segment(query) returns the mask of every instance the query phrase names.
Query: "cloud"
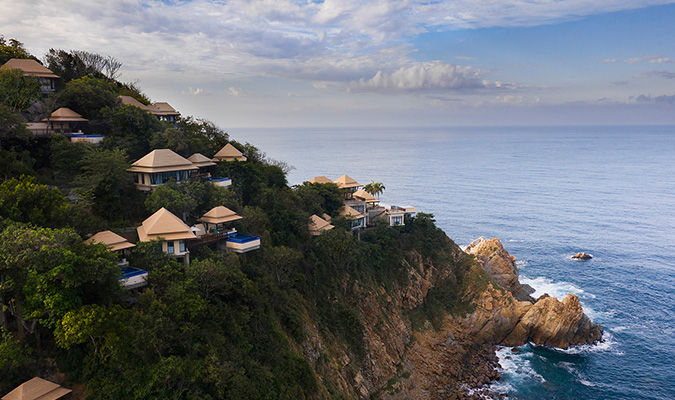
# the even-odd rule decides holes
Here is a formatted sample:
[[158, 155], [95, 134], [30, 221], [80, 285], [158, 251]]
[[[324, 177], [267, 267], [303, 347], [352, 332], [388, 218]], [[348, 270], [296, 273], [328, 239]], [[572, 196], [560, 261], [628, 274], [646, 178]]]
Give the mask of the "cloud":
[[498, 82], [492, 82], [482, 79], [487, 72], [470, 67], [466, 67], [435, 61], [437, 62], [417, 63], [402, 67], [392, 72], [377, 71], [369, 80], [363, 78], [348, 85], [349, 90], [390, 93], [403, 92], [463, 91], [472, 91], [489, 88], [507, 88], [511, 85]]
[[675, 95], [662, 95], [658, 96], [646, 95], [640, 95], [635, 98], [638, 103], [653, 103], [662, 104], [675, 105]]
[[202, 88], [198, 88], [193, 90], [193, 88], [191, 87], [189, 87], [189, 92], [193, 95], [198, 95], [204, 93], [204, 90]]
[[236, 97], [240, 96], [242, 94], [242, 90], [238, 88], [233, 87], [229, 87], [229, 90], [230, 94]]
[[655, 59], [659, 59], [663, 55], [650, 55], [646, 56], [627, 59], [622, 61], [623, 63], [627, 63], [632, 64], [639, 63], [643, 61], [651, 60]]
[[654, 77], [666, 79], [675, 79], [675, 73], [669, 71], [661, 70], [652, 70], [650, 71], [646, 71], [640, 72], [640, 74], [636, 77], [639, 78], [652, 78]]
[[675, 63], [675, 60], [673, 60], [669, 58], [655, 58], [657, 59], [652, 59], [648, 62], [653, 63]]
[[614, 63], [619, 62], [615, 59], [602, 59], [604, 60], [600, 60], [597, 62], [604, 63]]

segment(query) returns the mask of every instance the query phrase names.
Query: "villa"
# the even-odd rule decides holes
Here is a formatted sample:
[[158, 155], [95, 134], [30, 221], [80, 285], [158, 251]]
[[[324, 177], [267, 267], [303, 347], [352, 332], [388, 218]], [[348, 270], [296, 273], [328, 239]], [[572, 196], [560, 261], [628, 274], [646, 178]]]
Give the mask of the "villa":
[[21, 70], [24, 76], [31, 76], [36, 77], [41, 86], [41, 92], [44, 97], [56, 91], [56, 81], [60, 77], [38, 62], [32, 59], [9, 59], [2, 67]]
[[318, 183], [323, 184], [330, 183], [334, 183], [333, 181], [328, 178], [324, 176], [318, 176], [313, 178], [312, 178], [307, 182], [314, 183]]
[[189, 179], [191, 172], [199, 170], [199, 167], [195, 165], [192, 161], [188, 160], [169, 149], [156, 149], [132, 164], [132, 168], [126, 170], [134, 174], [134, 182], [138, 190], [149, 191], [173, 179], [179, 182]]
[[160, 239], [163, 252], [182, 260], [187, 266], [189, 263], [189, 251], [186, 245], [186, 241], [197, 237], [190, 227], [180, 219], [163, 207], [146, 219], [137, 230], [139, 241], [146, 242]]
[[340, 210], [338, 215], [343, 216], [349, 221], [351, 230], [355, 230], [366, 226], [366, 216], [360, 213], [351, 207], [345, 204]]
[[322, 218], [315, 214], [310, 217], [310, 221], [308, 224], [309, 231], [311, 235], [315, 236], [319, 236], [325, 231], [334, 229], [334, 226], [330, 224], [330, 222]]
[[62, 107], [51, 113], [49, 117], [45, 118], [41, 122], [46, 123], [46, 128], [49, 133], [56, 133], [68, 135], [77, 132], [81, 133], [81, 130], [88, 121], [79, 114], [68, 108]]
[[214, 155], [212, 161], [216, 162], [225, 161], [236, 161], [234, 160], [243, 161], [247, 161], [247, 158], [239, 150], [235, 148], [232, 144], [228, 143], [219, 151]]
[[148, 271], [137, 268], [131, 267], [126, 259], [130, 252], [131, 248], [136, 246], [124, 238], [108, 230], [95, 234], [84, 242], [89, 243], [102, 243], [108, 247], [109, 251], [115, 252], [119, 255], [119, 260], [118, 264], [121, 268], [121, 274], [119, 280], [120, 284], [124, 289], [129, 290], [143, 286], [147, 284]]
[[222, 187], [229, 187], [232, 183], [231, 179], [224, 177], [212, 177], [209, 171], [212, 167], [216, 165], [211, 159], [205, 156], [200, 153], [196, 153], [187, 158], [192, 163], [199, 168], [198, 172], [191, 174], [191, 178], [195, 178], [200, 179], [207, 180], [217, 186]]
[[238, 253], [243, 253], [260, 248], [261, 242], [259, 237], [237, 233], [236, 229], [231, 227], [231, 223], [244, 219], [242, 217], [231, 210], [223, 206], [218, 206], [205, 213], [199, 220], [202, 223], [191, 227], [197, 236], [197, 240], [190, 241], [188, 245], [194, 247], [217, 242], [221, 246], [224, 242], [224, 247], [228, 250]]
[[168, 102], [158, 102], [148, 105], [143, 104], [131, 96], [117, 96], [123, 104], [135, 106], [156, 116], [161, 121], [165, 121], [175, 123], [180, 116], [180, 113], [173, 108]]

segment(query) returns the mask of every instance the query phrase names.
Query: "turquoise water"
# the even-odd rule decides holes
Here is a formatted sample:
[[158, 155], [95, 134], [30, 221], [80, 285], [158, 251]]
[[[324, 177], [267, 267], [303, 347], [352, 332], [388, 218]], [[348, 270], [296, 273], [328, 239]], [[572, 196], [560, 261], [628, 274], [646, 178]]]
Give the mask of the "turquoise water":
[[[480, 236], [500, 238], [508, 251], [517, 257], [522, 280], [537, 289], [535, 296], [545, 292], [562, 299], [569, 291], [578, 294], [588, 315], [605, 328], [604, 343], [563, 351], [528, 345], [522, 346], [519, 354], [506, 347], [498, 352], [504, 378], [492, 387], [517, 399], [675, 399], [675, 170], [675, 127], [531, 127], [523, 128], [372, 129], [241, 129], [228, 132], [236, 139], [257, 145], [273, 158], [283, 160], [295, 167], [288, 179], [292, 185], [321, 174], [334, 179], [345, 173], [364, 185], [372, 180], [385, 183], [386, 189], [381, 198], [384, 203], [416, 206], [418, 210], [435, 214], [438, 225], [462, 247]], [[580, 250], [594, 255], [593, 260], [581, 262], [569, 258]]]

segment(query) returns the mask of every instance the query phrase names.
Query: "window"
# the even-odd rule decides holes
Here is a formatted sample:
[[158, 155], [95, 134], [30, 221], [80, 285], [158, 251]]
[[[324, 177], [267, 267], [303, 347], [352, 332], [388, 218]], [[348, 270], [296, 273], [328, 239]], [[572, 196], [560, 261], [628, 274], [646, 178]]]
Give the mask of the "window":
[[167, 253], [170, 254], [174, 254], [174, 243], [173, 241], [169, 241], [168, 243], [167, 241]]
[[184, 241], [179, 241], [179, 250], [181, 253], [185, 252], [185, 245]]

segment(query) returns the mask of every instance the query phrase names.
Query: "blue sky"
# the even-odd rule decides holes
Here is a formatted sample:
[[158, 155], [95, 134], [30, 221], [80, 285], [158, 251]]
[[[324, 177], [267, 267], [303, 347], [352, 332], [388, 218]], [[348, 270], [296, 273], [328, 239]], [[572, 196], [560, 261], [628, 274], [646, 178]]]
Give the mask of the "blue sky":
[[332, 0], [317, 2], [284, 0], [236, 1], [208, 0], [180, 1], [115, 0], [0, 0], [0, 34], [21, 40], [32, 53], [40, 57], [50, 48], [77, 49], [112, 55], [124, 63], [121, 80], [138, 83], [154, 101], [167, 101], [184, 114], [212, 120], [225, 128], [291, 126], [401, 126], [636, 124], [675, 124], [675, 0], [512, 0], [366, 1]]

